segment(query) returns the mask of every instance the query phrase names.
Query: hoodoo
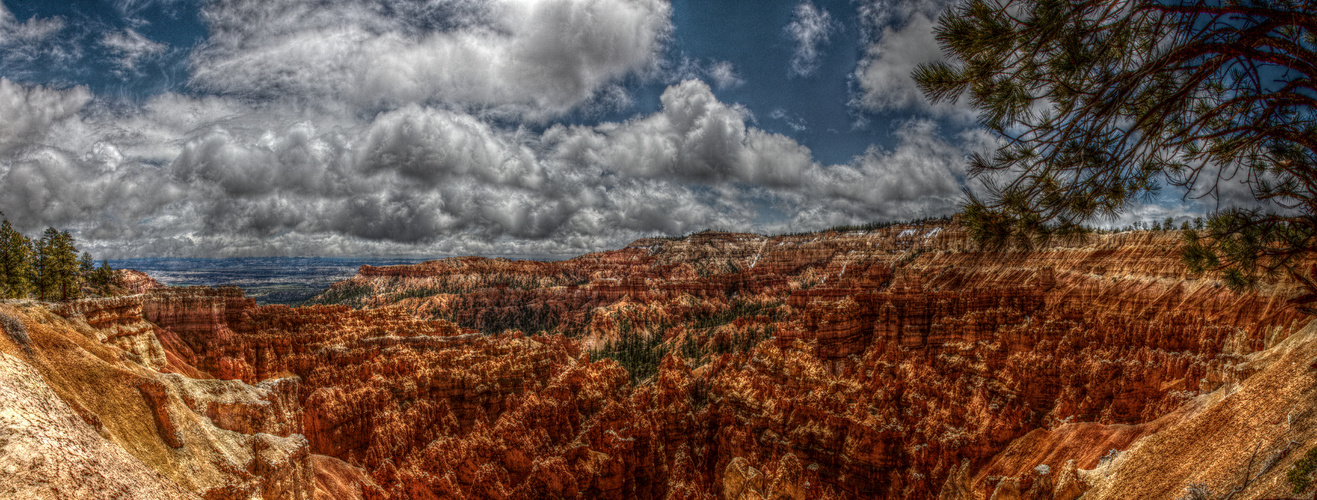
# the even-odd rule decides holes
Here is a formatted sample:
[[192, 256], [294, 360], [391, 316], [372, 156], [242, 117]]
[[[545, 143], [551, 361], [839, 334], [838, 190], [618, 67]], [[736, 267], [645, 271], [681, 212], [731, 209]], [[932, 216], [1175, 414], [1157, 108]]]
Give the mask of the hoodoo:
[[120, 498], [1040, 498], [1170, 498], [1190, 492], [1238, 491], [1241, 498], [1280, 498], [1292, 488], [1286, 477], [1317, 437], [1317, 328], [1285, 302], [1293, 286], [1281, 280], [1242, 295], [1185, 270], [1177, 260], [1175, 232], [1125, 232], [1024, 251], [980, 252], [953, 221], [876, 230], [772, 237], [723, 233], [638, 241], [625, 248], [554, 263], [467, 258], [405, 266], [363, 267], [357, 277], [335, 284], [308, 307], [258, 306], [238, 289], [144, 287], [137, 295], [61, 302], [5, 301], [0, 379], [7, 403], [0, 432], [0, 495], [27, 498], [60, 498], [98, 490]]

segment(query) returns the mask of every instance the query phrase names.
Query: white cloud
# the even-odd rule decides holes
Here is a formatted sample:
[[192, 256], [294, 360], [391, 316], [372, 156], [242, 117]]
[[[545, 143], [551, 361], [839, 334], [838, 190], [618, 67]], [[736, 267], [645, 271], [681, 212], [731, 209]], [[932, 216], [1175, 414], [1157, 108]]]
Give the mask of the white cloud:
[[357, 165], [364, 173], [373, 174], [382, 171], [393, 171], [406, 178], [432, 185], [458, 178], [475, 177], [484, 184], [515, 186], [533, 189], [542, 185], [544, 176], [529, 148], [517, 144], [485, 123], [470, 115], [415, 106], [378, 116], [366, 132], [356, 152]]
[[35, 61], [41, 61], [45, 64], [60, 64], [70, 59], [79, 49], [69, 41], [55, 35], [65, 31], [65, 20], [58, 16], [46, 18], [32, 17], [20, 23], [13, 14], [0, 2], [0, 72], [10, 78], [21, 75], [28, 66], [33, 65]]
[[670, 84], [678, 83], [686, 80], [697, 79], [704, 80], [719, 89], [729, 89], [739, 87], [745, 84], [745, 81], [738, 72], [735, 65], [729, 61], [707, 60], [694, 59], [682, 56], [678, 61], [666, 61], [662, 71], [664, 75], [663, 80]]
[[101, 40], [101, 44], [118, 56], [117, 64], [123, 69], [129, 71], [135, 70], [139, 61], [146, 58], [158, 56], [164, 53], [169, 48], [165, 44], [153, 41], [145, 37], [131, 28], [127, 28], [121, 31], [108, 32]]
[[91, 93], [84, 87], [76, 87], [70, 90], [64, 91], [39, 86], [33, 87], [25, 87], [0, 77], [0, 116], [4, 117], [0, 122], [0, 156], [8, 154], [33, 143], [38, 143], [54, 123], [69, 118], [81, 110], [91, 100]]
[[709, 65], [706, 71], [708, 75], [713, 81], [718, 88], [734, 88], [742, 85], [746, 82], [740, 77], [732, 63], [728, 61], [720, 61]]
[[965, 183], [965, 157], [972, 152], [985, 150], [989, 146], [971, 137], [957, 137], [954, 141], [943, 138], [933, 122], [926, 120], [914, 120], [903, 123], [895, 132], [897, 144], [891, 148], [872, 147], [848, 164], [819, 167], [813, 170], [808, 181], [804, 183], [802, 209], [791, 222], [792, 227], [813, 228], [878, 220], [898, 220], [951, 214], [959, 208]]
[[62, 17], [42, 18], [33, 17], [22, 23], [17, 22], [16, 17], [0, 2], [0, 45], [8, 45], [41, 42], [63, 29], [64, 21]]
[[797, 132], [806, 130], [808, 127], [804, 119], [797, 115], [790, 115], [784, 108], [776, 108], [769, 114], [770, 118], [783, 121], [788, 127]]
[[857, 10], [861, 21], [863, 39], [868, 43], [876, 42], [881, 36], [880, 31], [884, 28], [895, 24], [900, 26], [918, 14], [930, 19], [936, 19], [943, 10], [957, 2], [957, 0], [867, 0], [859, 5]]
[[[747, 109], [718, 101], [707, 83], [689, 79], [664, 91], [661, 111], [622, 122], [585, 126], [556, 125], [540, 133], [495, 126], [471, 113], [414, 104], [370, 117], [335, 113], [293, 102], [255, 104], [232, 98], [163, 94], [128, 112], [91, 103], [85, 89], [58, 91], [0, 81], [0, 100], [17, 119], [0, 135], [27, 146], [0, 150], [0, 210], [27, 232], [50, 225], [73, 229], [82, 245], [102, 255], [209, 255], [419, 253], [567, 255], [619, 246], [639, 236], [687, 233], [708, 227], [764, 231], [809, 229], [893, 217], [947, 213], [958, 188], [962, 150], [939, 139], [929, 124], [920, 121], [903, 128], [892, 150], [875, 149], [845, 165], [819, 165], [796, 140], [756, 128]], [[786, 221], [765, 223], [761, 215], [766, 207], [789, 215]]]
[[793, 76], [809, 76], [817, 70], [821, 53], [820, 46], [828, 44], [831, 33], [836, 29], [830, 14], [826, 9], [815, 7], [809, 0], [805, 0], [796, 6], [793, 19], [785, 28], [786, 32], [791, 36], [796, 43], [796, 50], [789, 64], [788, 75]]
[[[533, 119], [557, 116], [591, 100], [601, 90], [629, 75], [643, 75], [655, 70], [671, 29], [671, 7], [666, 0], [537, 0], [480, 2], [457, 0], [410, 7], [390, 2], [353, 2], [337, 0], [312, 4], [294, 0], [240, 0], [209, 5], [203, 12], [213, 32], [207, 44], [193, 55], [193, 86], [227, 95], [342, 100], [360, 109], [386, 108], [413, 103], [448, 103], [470, 111]], [[416, 12], [398, 12], [411, 7]]]
[[[231, 0], [204, 7], [214, 35], [193, 56], [192, 94], [161, 94], [131, 110], [95, 101], [87, 88], [57, 89], [0, 82], [0, 210], [28, 233], [49, 225], [73, 229], [84, 247], [108, 256], [150, 255], [385, 254], [392, 253], [566, 255], [620, 246], [637, 237], [717, 228], [761, 232], [813, 230], [835, 225], [949, 214], [956, 210], [965, 182], [965, 154], [993, 146], [993, 138], [976, 129], [945, 138], [932, 120], [908, 119], [896, 126], [891, 147], [873, 147], [845, 164], [821, 165], [802, 143], [758, 128], [748, 108], [719, 100], [713, 91], [745, 84], [732, 62], [684, 59], [675, 69], [657, 62], [670, 30], [671, 7], [662, 0], [438, 0], [426, 3], [264, 0]], [[938, 119], [959, 114], [925, 105], [907, 75], [914, 65], [937, 55], [929, 5], [907, 1], [892, 10], [905, 16], [904, 25], [870, 29], [864, 62], [854, 75], [861, 91], [855, 105], [872, 111], [922, 110]], [[554, 124], [541, 132], [517, 122], [623, 106], [630, 100], [620, 82], [637, 75], [665, 80], [679, 76], [662, 94], [658, 112], [594, 126]], [[835, 24], [828, 13], [805, 1], [789, 29], [801, 50], [792, 70], [814, 68]], [[121, 57], [126, 70], [169, 49], [127, 29], [99, 39]], [[802, 118], [777, 109], [767, 117], [803, 130]]]
[[787, 137], [769, 133], [747, 125], [750, 116], [748, 109], [719, 102], [708, 85], [698, 80], [688, 80], [668, 88], [661, 97], [663, 108], [661, 112], [619, 124], [606, 124], [593, 128], [556, 126], [545, 132], [544, 142], [553, 146], [552, 152], [558, 160], [571, 164], [590, 164], [602, 169], [651, 179], [670, 179], [693, 183], [711, 184], [732, 181], [775, 186], [788, 185], [798, 181], [800, 173], [812, 163], [809, 150]]
[[937, 61], [943, 58], [939, 45], [933, 34], [935, 21], [922, 13], [915, 13], [902, 28], [884, 27], [878, 39], [867, 48], [865, 56], [858, 65], [855, 76], [860, 88], [860, 93], [856, 98], [856, 104], [868, 110], [883, 112], [917, 110], [970, 123], [976, 114], [966, 99], [961, 99], [955, 103], [944, 102], [932, 105], [924, 98], [911, 75], [919, 64]]

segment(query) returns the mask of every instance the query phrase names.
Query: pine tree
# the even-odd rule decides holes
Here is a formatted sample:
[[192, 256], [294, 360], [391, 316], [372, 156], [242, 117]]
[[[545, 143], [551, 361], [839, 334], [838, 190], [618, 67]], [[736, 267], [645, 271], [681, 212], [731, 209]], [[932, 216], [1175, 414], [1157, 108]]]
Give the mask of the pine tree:
[[84, 251], [79, 261], [78, 270], [80, 289], [91, 289], [97, 294], [102, 294], [99, 287], [96, 283], [96, 265], [90, 253]]
[[[77, 249], [73, 238], [67, 230], [59, 233], [57, 249], [60, 268], [59, 287], [61, 301], [81, 297], [81, 280], [80, 267]], [[90, 265], [90, 254], [87, 261]]]
[[8, 220], [4, 219], [0, 224], [0, 298], [25, 298], [31, 291], [32, 286], [30, 280], [33, 252], [32, 241], [14, 229]]
[[66, 300], [79, 297], [81, 293], [79, 283], [77, 251], [72, 237], [68, 231], [61, 232], [52, 227], [48, 227], [36, 245], [35, 273], [38, 297], [42, 300]]
[[92, 272], [91, 284], [95, 288], [104, 296], [109, 286], [113, 283], [115, 272], [110, 266], [106, 260], [102, 260], [101, 266]]
[[58, 283], [56, 277], [58, 273], [54, 247], [59, 232], [52, 227], [48, 227], [39, 240], [35, 244], [35, 256], [33, 268], [34, 282], [38, 299], [43, 300], [50, 300], [56, 296]]
[[1214, 214], [1204, 230], [1187, 231], [1184, 260], [1192, 269], [1220, 274], [1231, 287], [1242, 288], [1282, 271], [1295, 272], [1297, 264], [1317, 249], [1317, 64], [1317, 4], [1309, 0], [1209, 0], [1186, 2], [1151, 0], [970, 0], [944, 13], [935, 32], [949, 61], [920, 65], [913, 76], [929, 100], [951, 102], [967, 94], [983, 125], [998, 134], [1005, 144], [992, 155], [974, 155], [969, 171], [985, 182], [987, 195], [971, 195], [961, 219], [983, 246], [1034, 245], [1053, 237], [1082, 236], [1084, 221], [1116, 218], [1169, 183], [1191, 196], [1215, 196], [1226, 182], [1244, 182], [1255, 199], [1282, 209], [1230, 209]]

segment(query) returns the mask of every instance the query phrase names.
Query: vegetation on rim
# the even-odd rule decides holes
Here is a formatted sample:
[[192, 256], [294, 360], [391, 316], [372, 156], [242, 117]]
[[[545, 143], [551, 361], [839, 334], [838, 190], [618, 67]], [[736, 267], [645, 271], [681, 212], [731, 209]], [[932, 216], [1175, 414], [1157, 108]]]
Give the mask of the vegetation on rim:
[[74, 239], [68, 231], [60, 231], [52, 227], [46, 229], [39, 240], [35, 242], [15, 229], [7, 219], [0, 219], [0, 298], [24, 298], [33, 295], [42, 300], [66, 300], [82, 297], [85, 288], [95, 294], [107, 294], [113, 282], [114, 272], [105, 260], [97, 268], [90, 254], [84, 252], [80, 259]]

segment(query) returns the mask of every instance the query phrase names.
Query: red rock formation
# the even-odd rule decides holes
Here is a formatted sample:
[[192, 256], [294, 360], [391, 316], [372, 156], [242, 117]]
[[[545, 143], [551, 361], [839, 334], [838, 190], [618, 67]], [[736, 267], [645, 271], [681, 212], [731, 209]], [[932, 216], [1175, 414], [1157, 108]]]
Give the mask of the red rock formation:
[[[1176, 408], [1198, 391], [1212, 389], [1232, 373], [1213, 369], [1296, 329], [1300, 315], [1283, 307], [1284, 286], [1237, 296], [1211, 281], [1190, 276], [1179, 264], [1177, 233], [1125, 233], [1029, 252], [979, 253], [961, 230], [954, 226], [897, 226], [876, 232], [776, 237], [706, 233], [679, 240], [640, 240], [624, 250], [593, 254], [557, 264], [468, 259], [364, 271], [349, 283], [370, 288], [375, 306], [395, 303], [420, 314], [450, 319], [470, 328], [487, 328], [491, 318], [532, 317], [534, 322], [503, 321], [502, 326], [538, 325], [540, 330], [578, 336], [595, 349], [618, 337], [620, 324], [646, 335], [663, 335], [669, 350], [695, 345], [694, 390], [655, 394], [677, 366], [665, 361], [653, 389], [638, 388], [632, 397], [705, 400], [700, 419], [666, 417], [657, 422], [666, 449], [682, 449], [663, 460], [669, 472], [679, 458], [693, 473], [671, 473], [665, 482], [677, 491], [713, 493], [733, 457], [770, 465], [790, 454], [807, 465], [818, 495], [906, 498], [936, 496], [954, 469], [978, 473], [1010, 442], [1033, 431], [1088, 421], [1110, 426], [1146, 423]], [[587, 284], [510, 287], [487, 286], [495, 276], [509, 274], [590, 277]], [[782, 313], [721, 323], [720, 311], [742, 311], [746, 302], [785, 304]], [[774, 341], [749, 351], [719, 348], [771, 325]], [[454, 288], [456, 269], [464, 269], [462, 293], [427, 294], [426, 289]], [[1086, 467], [1095, 448], [1065, 452]], [[700, 435], [716, 441], [714, 448], [684, 445]], [[1025, 494], [1033, 483], [1021, 478]]]
[[129, 269], [121, 269], [115, 271], [114, 281], [116, 285], [122, 288], [130, 294], [141, 294], [153, 289], [165, 287], [161, 283], [145, 273], [140, 271]]
[[[319, 298], [358, 306], [258, 307], [237, 289], [157, 288], [130, 300], [68, 304], [58, 311], [95, 337], [87, 346], [142, 372], [127, 381], [148, 424], [136, 427], [166, 448], [186, 450], [206, 442], [196, 425], [233, 438], [245, 457], [231, 484], [190, 487], [201, 494], [336, 495], [365, 498], [985, 498], [991, 494], [1071, 499], [1091, 486], [1084, 473], [1108, 453], [1165, 428], [1194, 397], [1249, 380], [1266, 369], [1250, 353], [1283, 343], [1305, 319], [1285, 305], [1290, 283], [1273, 283], [1256, 292], [1235, 294], [1180, 267], [1175, 233], [1123, 233], [1023, 252], [980, 253], [954, 223], [781, 237], [706, 232], [681, 239], [642, 239], [625, 248], [556, 263], [465, 258], [394, 267], [368, 267]], [[130, 436], [93, 395], [71, 390], [85, 423], [100, 417], [107, 435]], [[151, 338], [164, 354], [152, 363], [148, 359]], [[134, 342], [113, 340], [128, 329]]]

